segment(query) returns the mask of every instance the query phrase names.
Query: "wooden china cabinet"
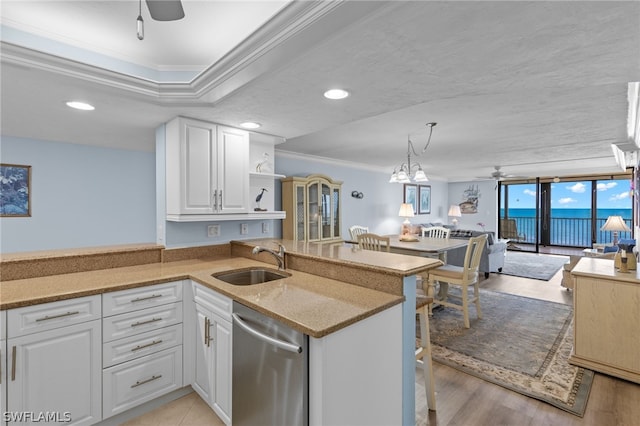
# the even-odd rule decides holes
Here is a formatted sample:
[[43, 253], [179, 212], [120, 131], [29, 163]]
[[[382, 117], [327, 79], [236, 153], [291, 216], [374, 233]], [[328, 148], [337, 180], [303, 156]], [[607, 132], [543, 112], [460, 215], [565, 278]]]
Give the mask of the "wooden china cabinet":
[[286, 217], [283, 222], [283, 238], [298, 241], [323, 242], [341, 240], [341, 181], [336, 181], [325, 175], [313, 174], [306, 177], [289, 177], [282, 179], [282, 200], [283, 208], [286, 212]]

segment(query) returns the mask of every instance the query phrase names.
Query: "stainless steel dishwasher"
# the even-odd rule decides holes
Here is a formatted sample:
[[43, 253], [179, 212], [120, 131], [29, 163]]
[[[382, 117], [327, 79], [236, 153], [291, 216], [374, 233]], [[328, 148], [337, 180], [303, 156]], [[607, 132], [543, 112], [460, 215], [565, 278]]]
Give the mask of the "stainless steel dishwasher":
[[250, 426], [265, 425], [283, 426], [308, 425], [308, 336], [239, 303], [233, 301], [233, 350], [232, 395], [232, 425]]

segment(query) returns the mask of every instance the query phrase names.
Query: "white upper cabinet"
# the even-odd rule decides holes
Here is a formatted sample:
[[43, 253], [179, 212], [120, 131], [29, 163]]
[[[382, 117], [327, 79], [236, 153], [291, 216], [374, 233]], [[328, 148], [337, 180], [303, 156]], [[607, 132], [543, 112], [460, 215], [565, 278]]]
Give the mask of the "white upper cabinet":
[[248, 213], [250, 208], [249, 197], [249, 134], [244, 131], [188, 118], [178, 117], [167, 123], [165, 139], [166, 171], [166, 204], [168, 220], [179, 219], [181, 215], [210, 215]]

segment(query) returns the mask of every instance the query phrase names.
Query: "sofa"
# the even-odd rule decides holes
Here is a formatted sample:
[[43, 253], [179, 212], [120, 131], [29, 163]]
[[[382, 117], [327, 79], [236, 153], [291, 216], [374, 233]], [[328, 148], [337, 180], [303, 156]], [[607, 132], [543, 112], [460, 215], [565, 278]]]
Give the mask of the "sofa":
[[[507, 242], [496, 239], [494, 233], [489, 231], [464, 230], [458, 229], [452, 229], [450, 235], [450, 239], [467, 239], [478, 236], [483, 234], [487, 234], [487, 243], [482, 253], [479, 267], [479, 271], [484, 273], [486, 279], [490, 272], [501, 272], [504, 265], [507, 248]], [[447, 251], [447, 263], [456, 266], [463, 266], [467, 246]]]

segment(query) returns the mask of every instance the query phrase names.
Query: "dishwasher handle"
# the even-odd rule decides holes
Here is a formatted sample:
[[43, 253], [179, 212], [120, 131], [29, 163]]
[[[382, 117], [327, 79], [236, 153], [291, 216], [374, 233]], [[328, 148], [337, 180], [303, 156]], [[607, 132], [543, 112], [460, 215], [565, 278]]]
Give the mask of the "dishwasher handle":
[[252, 328], [242, 320], [242, 318], [237, 314], [233, 312], [232, 316], [235, 322], [243, 329], [250, 334], [257, 338], [275, 346], [282, 349], [295, 353], [302, 353], [302, 347], [283, 341], [277, 339], [260, 332]]

